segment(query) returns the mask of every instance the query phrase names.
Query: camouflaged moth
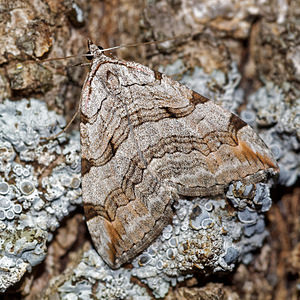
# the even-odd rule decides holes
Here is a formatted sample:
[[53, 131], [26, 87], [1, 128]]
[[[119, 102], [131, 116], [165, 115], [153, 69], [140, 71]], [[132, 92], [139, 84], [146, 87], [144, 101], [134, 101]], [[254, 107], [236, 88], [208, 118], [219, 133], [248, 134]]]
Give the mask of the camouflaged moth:
[[172, 204], [179, 197], [199, 197], [224, 195], [224, 191], [231, 182], [239, 180], [248, 183], [256, 183], [278, 172], [278, 166], [270, 151], [254, 130], [238, 117], [212, 101], [164, 75], [135, 62], [128, 62], [107, 56], [93, 43], [88, 46], [93, 57], [91, 69], [84, 83], [81, 98], [81, 122], [80, 126], [82, 154], [82, 184], [84, 208], [88, 227], [97, 251], [110, 267], [117, 268], [129, 261], [146, 248], [172, 219]]

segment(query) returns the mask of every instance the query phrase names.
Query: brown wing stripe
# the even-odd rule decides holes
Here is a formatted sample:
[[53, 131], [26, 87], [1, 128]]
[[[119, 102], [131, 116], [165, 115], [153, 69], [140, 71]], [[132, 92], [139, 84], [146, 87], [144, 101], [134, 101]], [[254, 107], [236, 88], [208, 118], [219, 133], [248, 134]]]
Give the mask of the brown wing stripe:
[[192, 94], [192, 98], [190, 99], [191, 103], [193, 103], [195, 105], [207, 102], [208, 100], [209, 102], [209, 99], [197, 93], [198, 92], [193, 91]]
[[83, 177], [86, 173], [88, 173], [93, 164], [91, 163], [90, 162], [90, 161], [84, 158], [82, 158], [81, 163], [81, 172]]
[[236, 131], [236, 132], [238, 131], [245, 126], [247, 126], [247, 123], [246, 123], [234, 114], [231, 114], [230, 121], [229, 119], [229, 124], [232, 124]]
[[99, 205], [89, 204], [85, 203], [84, 206], [84, 210], [86, 221], [88, 221], [94, 218], [95, 217], [100, 216], [108, 220], [109, 220], [109, 218], [106, 212], [103, 207]]

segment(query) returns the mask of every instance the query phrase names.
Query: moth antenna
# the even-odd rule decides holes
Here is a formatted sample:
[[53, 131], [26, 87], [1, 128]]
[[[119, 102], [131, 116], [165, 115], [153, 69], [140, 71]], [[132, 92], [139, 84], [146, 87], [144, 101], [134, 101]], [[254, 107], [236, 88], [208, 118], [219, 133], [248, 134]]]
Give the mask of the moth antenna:
[[169, 41], [175, 40], [184, 36], [177, 36], [175, 37], [166, 39], [157, 41], [153, 41], [143, 42], [131, 44], [125, 44], [108, 48], [100, 50], [102, 51], [100, 52], [104, 52], [121, 48], [130, 47], [134, 47], [142, 45], [157, 44], [158, 44]]
[[[134, 47], [142, 45], [158, 44], [163, 43], [169, 41], [175, 40], [181, 37], [183, 37], [186, 35], [179, 35], [181, 36], [176, 36], [172, 38], [168, 38], [163, 40], [155, 41], [142, 42], [130, 44], [125, 44], [108, 48], [102, 49], [101, 48], [101, 52], [104, 52], [117, 49], [128, 47]], [[76, 55], [71, 55], [63, 57], [51, 58], [41, 60], [37, 59], [35, 60], [41, 63], [49, 62], [52, 61], [68, 59], [73, 58], [88, 57], [93, 56], [90, 54], [80, 54]]]
[[89, 66], [93, 63], [79, 63], [72, 65], [68, 66], [68, 68], [80, 66]]
[[[171, 40], [173, 40], [176, 38], [171, 38], [173, 39], [168, 39], [160, 41], [153, 41], [141, 43], [127, 44], [125, 44], [108, 48], [104, 49], [101, 49], [101, 52], [104, 52], [116, 49], [128, 47], [132, 47], [140, 45], [144, 45], [151, 44], [160, 43]], [[44, 59], [41, 60], [37, 59], [35, 61], [40, 63], [44, 63], [54, 61], [63, 60], [73, 58], [87, 57], [91, 57], [93, 55], [89, 54], [80, 54], [78, 55], [68, 55], [70, 56], [52, 58]]]
[[53, 61], [68, 59], [73, 58], [85, 56], [83, 53], [83, 55], [81, 54], [77, 55], [71, 55], [63, 57], [51, 58], [39, 60], [37, 58], [36, 62], [37, 61], [41, 63], [43, 63]]

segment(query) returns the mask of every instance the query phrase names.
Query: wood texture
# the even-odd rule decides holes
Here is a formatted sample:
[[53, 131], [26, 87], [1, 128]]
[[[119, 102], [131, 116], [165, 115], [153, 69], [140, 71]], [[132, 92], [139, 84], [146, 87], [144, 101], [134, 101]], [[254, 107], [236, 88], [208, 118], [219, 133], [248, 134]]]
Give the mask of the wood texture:
[[161, 232], [165, 225], [172, 221], [172, 203], [180, 196], [199, 197], [223, 195], [228, 184], [237, 180], [254, 183], [278, 172], [278, 166], [270, 151], [254, 131], [242, 120], [215, 103], [162, 74], [134, 62], [127, 62], [106, 56], [92, 43], [89, 48], [93, 56], [93, 62], [82, 91], [81, 122], [82, 172], [83, 176], [82, 183], [84, 207], [89, 230], [98, 253], [112, 268], [116, 268], [129, 261], [148, 246]]

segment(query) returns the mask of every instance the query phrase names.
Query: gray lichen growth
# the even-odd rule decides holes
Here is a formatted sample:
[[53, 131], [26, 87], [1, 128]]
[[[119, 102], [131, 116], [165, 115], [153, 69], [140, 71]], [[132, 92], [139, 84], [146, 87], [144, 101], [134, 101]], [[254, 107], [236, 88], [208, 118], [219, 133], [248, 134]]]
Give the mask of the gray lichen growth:
[[58, 228], [60, 220], [67, 215], [81, 202], [79, 139], [78, 133], [72, 136], [72, 142], [67, 143], [68, 138], [62, 136], [57, 140], [45, 142], [42, 138], [50, 136], [58, 132], [65, 124], [64, 119], [53, 112], [49, 112], [45, 104], [34, 99], [15, 102], [7, 101], [0, 105], [0, 232], [0, 291], [4, 291], [10, 286], [19, 281], [25, 272], [41, 262], [45, 257], [47, 250], [46, 243], [51, 240], [51, 232]]

